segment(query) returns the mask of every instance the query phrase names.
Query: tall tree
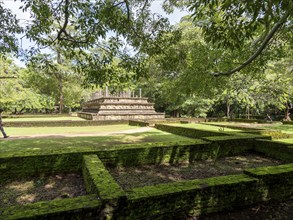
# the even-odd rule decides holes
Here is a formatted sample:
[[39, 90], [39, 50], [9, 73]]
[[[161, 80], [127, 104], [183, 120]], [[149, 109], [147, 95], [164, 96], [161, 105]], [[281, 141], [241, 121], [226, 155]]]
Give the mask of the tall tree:
[[[202, 28], [206, 41], [212, 42], [218, 46], [227, 49], [245, 51], [249, 51], [249, 55], [243, 57], [239, 59], [238, 64], [234, 64], [231, 68], [221, 68], [217, 71], [211, 72], [215, 75], [230, 75], [241, 70], [249, 65], [253, 62], [263, 59], [262, 66], [266, 63], [265, 61], [272, 59], [277, 59], [282, 55], [281, 50], [285, 45], [293, 45], [292, 30], [292, 20], [293, 2], [289, 0], [271, 0], [267, 1], [249, 0], [238, 1], [234, 0], [219, 0], [211, 1], [201, 0], [197, 1], [191, 0], [178, 1], [172, 0], [165, 0], [165, 8], [169, 9], [173, 6], [182, 7], [187, 7], [191, 12], [195, 23]], [[276, 50], [280, 52], [277, 56], [275, 54]]]
[[[145, 74], [144, 63], [145, 57], [140, 55], [137, 51], [153, 53], [161, 50], [161, 44], [168, 44], [171, 39], [162, 41], [161, 34], [171, 30], [167, 19], [157, 14], [151, 12], [150, 7], [152, 0], [96, 0], [92, 1], [88, 0], [55, 0], [51, 1], [45, 0], [23, 0], [21, 9], [30, 13], [30, 22], [24, 24], [23, 31], [24, 36], [37, 44], [28, 50], [26, 54], [28, 60], [33, 55], [39, 53], [40, 49], [47, 47], [60, 47], [67, 51], [66, 57], [70, 59], [75, 59], [81, 74], [86, 73], [88, 80], [97, 83], [101, 83], [103, 77], [110, 72], [108, 64], [118, 57], [119, 62], [119, 66], [136, 73], [136, 76]], [[10, 11], [4, 8], [2, 3], [1, 8], [5, 13], [5, 21], [3, 26], [7, 33], [3, 33], [4, 39], [11, 39], [15, 32], [8, 22], [9, 17], [13, 18], [16, 25], [17, 21], [14, 15], [6, 14]], [[9, 50], [16, 49], [16, 44], [8, 43]], [[95, 53], [88, 53], [89, 50], [99, 48], [99, 52]], [[0, 53], [5, 52], [5, 47], [0, 48]]]

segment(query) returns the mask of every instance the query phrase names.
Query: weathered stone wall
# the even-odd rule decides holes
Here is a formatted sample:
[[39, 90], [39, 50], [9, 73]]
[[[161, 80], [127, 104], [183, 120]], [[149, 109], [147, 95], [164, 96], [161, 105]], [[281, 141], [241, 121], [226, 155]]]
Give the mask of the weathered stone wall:
[[148, 103], [147, 98], [132, 98], [110, 97], [104, 97], [94, 100], [92, 100], [84, 104], [83, 108], [82, 113], [78, 114], [78, 116], [89, 120], [121, 120], [142, 119], [160, 119], [165, 117], [165, 113], [156, 113], [153, 103]]

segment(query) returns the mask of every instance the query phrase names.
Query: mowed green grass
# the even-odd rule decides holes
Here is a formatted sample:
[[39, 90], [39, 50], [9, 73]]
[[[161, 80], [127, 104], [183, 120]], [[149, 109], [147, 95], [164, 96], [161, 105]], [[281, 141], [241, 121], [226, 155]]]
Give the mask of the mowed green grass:
[[184, 127], [189, 128], [193, 128], [202, 130], [213, 131], [222, 131], [226, 132], [224, 131], [231, 132], [240, 132], [241, 130], [227, 128], [223, 128], [211, 125], [204, 124], [200, 123], [189, 123], [187, 124], [173, 124], [173, 126]]
[[284, 133], [293, 134], [293, 125], [285, 124], [280, 123], [282, 122], [271, 124], [266, 124], [248, 123], [230, 122], [212, 122], [212, 124], [226, 125], [239, 126], [247, 126], [247, 127], [270, 130], [276, 130], [281, 131]]
[[3, 118], [3, 122], [22, 122], [39, 121], [43, 121], [41, 122], [48, 121], [81, 121], [85, 120], [85, 119], [77, 117], [63, 116], [65, 117], [34, 117], [16, 118]]
[[149, 130], [151, 131], [130, 134], [102, 136], [82, 137], [73, 137], [51, 138], [43, 138], [21, 139], [0, 139], [0, 155], [14, 154], [14, 156], [21, 155], [27, 153], [42, 154], [42, 152], [48, 153], [75, 152], [91, 150], [106, 149], [115, 148], [121, 144], [125, 144], [146, 143], [142, 146], [146, 146], [150, 143], [158, 142], [171, 143], [175, 143], [192, 142], [195, 140], [186, 137], [175, 135], [155, 129]]
[[126, 130], [136, 129], [139, 127], [130, 126], [126, 124], [121, 124], [117, 125], [112, 125], [94, 126], [90, 126], [68, 127], [18, 127], [20, 128], [14, 127], [6, 127], [4, 128], [6, 133], [12, 137], [15, 136], [38, 135], [60, 135], [65, 134], [63, 135], [70, 134], [81, 134], [107, 132], [114, 132]]
[[281, 142], [288, 143], [293, 145], [293, 138], [289, 138], [287, 139], [276, 139], [275, 141]]

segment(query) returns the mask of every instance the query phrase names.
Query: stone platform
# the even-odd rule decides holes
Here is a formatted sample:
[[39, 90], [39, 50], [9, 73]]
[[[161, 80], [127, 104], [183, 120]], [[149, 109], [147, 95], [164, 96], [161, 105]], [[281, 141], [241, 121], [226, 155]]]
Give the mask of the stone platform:
[[142, 119], [161, 119], [165, 117], [165, 113], [157, 113], [154, 108], [154, 104], [148, 102], [148, 98], [128, 97], [100, 97], [100, 98], [89, 101], [84, 105], [81, 113], [77, 113], [79, 117], [89, 120], [121, 120]]

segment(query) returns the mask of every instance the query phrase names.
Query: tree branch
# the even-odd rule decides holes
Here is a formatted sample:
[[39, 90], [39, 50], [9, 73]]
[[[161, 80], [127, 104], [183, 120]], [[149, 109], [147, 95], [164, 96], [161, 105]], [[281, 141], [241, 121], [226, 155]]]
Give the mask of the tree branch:
[[244, 63], [237, 67], [229, 71], [225, 72], [218, 72], [210, 73], [215, 76], [224, 75], [230, 75], [234, 73], [239, 71], [248, 65], [259, 56], [266, 47], [267, 46], [269, 42], [280, 28], [286, 21], [290, 14], [290, 10], [288, 10], [273, 27], [271, 31], [267, 34], [262, 43], [255, 53], [247, 60]]
[[65, 20], [63, 26], [59, 31], [57, 35], [57, 39], [60, 40], [61, 40], [61, 35], [62, 33], [66, 33], [66, 28], [68, 24], [69, 18], [69, 0], [65, 0], [65, 10], [64, 8]]
[[0, 79], [12, 79], [13, 77], [13, 79], [18, 77], [12, 76], [0, 76]]

